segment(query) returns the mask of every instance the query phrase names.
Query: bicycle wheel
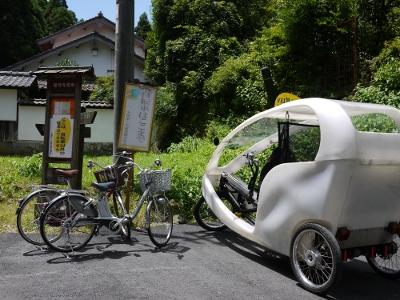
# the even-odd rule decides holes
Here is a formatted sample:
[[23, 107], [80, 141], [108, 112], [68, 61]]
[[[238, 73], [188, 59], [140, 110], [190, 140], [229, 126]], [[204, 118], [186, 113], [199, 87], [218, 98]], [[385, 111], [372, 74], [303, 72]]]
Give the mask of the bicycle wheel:
[[[194, 211], [193, 212], [196, 222], [203, 228], [209, 231], [217, 231], [224, 230], [227, 226], [218, 219], [212, 211], [203, 196], [198, 201], [194, 207]], [[227, 201], [224, 201], [225, 204], [227, 204]], [[228, 208], [229, 206], [230, 208], [230, 202], [229, 204]]]
[[97, 215], [97, 211], [92, 204], [88, 205], [88, 200], [82, 196], [74, 195], [67, 195], [57, 199], [50, 203], [43, 213], [40, 219], [40, 231], [43, 241], [53, 250], [61, 252], [71, 252], [83, 248], [91, 239], [95, 232], [97, 225], [94, 219]]
[[172, 213], [168, 199], [164, 196], [157, 196], [152, 199], [149, 203], [147, 207], [147, 212], [148, 234], [150, 239], [156, 247], [161, 247], [167, 244], [171, 236], [173, 225], [173, 218]]
[[367, 256], [367, 261], [374, 271], [383, 276], [387, 278], [394, 279], [400, 278], [400, 238], [397, 234], [390, 245], [391, 251], [385, 255], [381, 254], [377, 254], [375, 257], [371, 256]]
[[27, 196], [27, 198], [23, 200], [17, 210], [17, 228], [19, 233], [23, 239], [32, 244], [36, 245], [41, 246], [45, 244], [40, 236], [39, 223], [40, 216], [49, 202], [55, 198], [60, 195], [60, 191], [56, 190], [48, 189], [42, 189], [34, 192]]
[[340, 255], [341, 251], [338, 243], [332, 233], [324, 227], [318, 224], [313, 223], [309, 223], [300, 227], [294, 236], [291, 245], [290, 261], [294, 273], [301, 286], [311, 292], [318, 294], [323, 294], [335, 283], [340, 275], [341, 264]]

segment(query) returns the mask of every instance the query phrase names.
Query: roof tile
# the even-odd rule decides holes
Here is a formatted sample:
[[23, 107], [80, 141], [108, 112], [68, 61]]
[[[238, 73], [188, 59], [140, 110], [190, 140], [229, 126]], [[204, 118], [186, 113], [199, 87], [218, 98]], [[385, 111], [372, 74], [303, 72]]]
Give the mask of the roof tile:
[[36, 78], [35, 74], [34, 76], [31, 72], [22, 72], [4, 71], [0, 71], [0, 88], [28, 88], [35, 82]]

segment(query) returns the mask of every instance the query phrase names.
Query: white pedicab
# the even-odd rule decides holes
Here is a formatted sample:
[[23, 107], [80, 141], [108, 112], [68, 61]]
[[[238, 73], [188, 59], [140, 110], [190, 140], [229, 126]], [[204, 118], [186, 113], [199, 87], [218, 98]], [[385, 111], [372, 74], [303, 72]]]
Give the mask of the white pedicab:
[[[399, 240], [400, 226], [400, 135], [398, 129], [400, 125], [400, 110], [388, 106], [357, 103], [316, 98], [310, 98], [296, 101], [259, 113], [238, 126], [217, 147], [207, 167], [202, 184], [203, 196], [215, 215], [228, 227], [242, 236], [281, 254], [289, 256], [294, 274], [303, 287], [314, 293], [324, 293], [331, 287], [340, 271], [340, 264], [361, 255], [365, 256], [373, 269], [386, 277], [398, 278], [400, 274]], [[259, 189], [245, 185], [239, 177], [245, 174], [246, 165], [250, 165], [249, 156], [259, 158], [262, 167], [262, 158], [268, 157], [260, 176]], [[257, 207], [255, 222], [250, 222], [232, 209], [236, 202], [241, 207]], [[386, 128], [387, 133], [364, 131], [372, 126]]]

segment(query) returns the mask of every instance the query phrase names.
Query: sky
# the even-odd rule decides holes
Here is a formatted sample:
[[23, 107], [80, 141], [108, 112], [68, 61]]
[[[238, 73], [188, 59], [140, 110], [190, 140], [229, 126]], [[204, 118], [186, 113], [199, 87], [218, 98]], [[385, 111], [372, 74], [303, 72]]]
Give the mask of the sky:
[[[82, 19], [86, 20], [95, 17], [101, 11], [105, 17], [109, 19], [114, 22], [116, 17], [116, 0], [67, 0], [67, 4], [70, 10], [74, 11], [78, 20]], [[135, 0], [135, 25], [136, 25], [140, 15], [145, 11], [151, 21], [151, 0]]]

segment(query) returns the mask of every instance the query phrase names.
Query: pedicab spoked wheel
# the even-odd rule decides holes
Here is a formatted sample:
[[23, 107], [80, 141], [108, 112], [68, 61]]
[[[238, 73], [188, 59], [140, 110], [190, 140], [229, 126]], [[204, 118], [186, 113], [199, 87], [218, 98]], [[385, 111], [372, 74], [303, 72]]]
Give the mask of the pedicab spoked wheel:
[[224, 230], [227, 226], [219, 220], [208, 205], [204, 197], [201, 197], [195, 205], [194, 208], [193, 212], [196, 222], [203, 228], [209, 231], [217, 231]]
[[331, 286], [337, 281], [341, 269], [340, 250], [338, 243], [332, 233], [324, 227], [320, 225], [312, 223], [308, 223], [300, 227], [295, 234], [291, 244], [290, 262], [294, 273], [301, 286], [311, 292], [318, 294], [326, 293]]
[[375, 257], [371, 256], [367, 256], [367, 261], [374, 271], [383, 276], [387, 278], [394, 279], [400, 278], [400, 238], [397, 234], [390, 245], [387, 246], [391, 249], [387, 255], [380, 254], [382, 253], [377, 253]]

